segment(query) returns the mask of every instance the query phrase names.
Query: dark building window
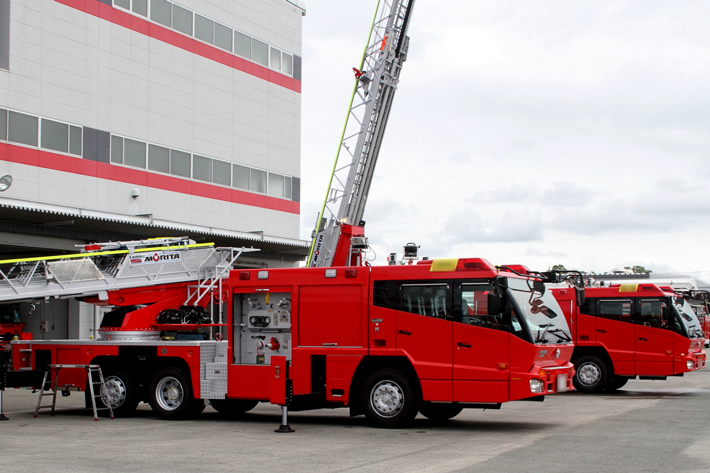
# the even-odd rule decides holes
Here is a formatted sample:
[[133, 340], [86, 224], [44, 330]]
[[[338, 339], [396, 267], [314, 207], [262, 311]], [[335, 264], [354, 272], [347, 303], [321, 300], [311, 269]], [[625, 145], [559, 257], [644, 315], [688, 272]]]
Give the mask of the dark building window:
[[0, 68], [2, 69], [9, 70], [10, 37], [10, 0], [0, 0]]

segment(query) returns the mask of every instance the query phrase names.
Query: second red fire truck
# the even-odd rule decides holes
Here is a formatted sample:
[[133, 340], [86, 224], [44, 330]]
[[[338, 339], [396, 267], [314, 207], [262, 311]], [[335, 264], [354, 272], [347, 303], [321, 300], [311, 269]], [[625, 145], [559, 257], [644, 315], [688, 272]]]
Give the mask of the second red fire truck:
[[670, 291], [666, 291], [653, 284], [619, 284], [608, 287], [585, 287], [582, 295], [572, 287], [551, 289], [568, 320], [576, 346], [572, 358], [576, 371], [574, 383], [579, 392], [592, 393], [617, 390], [634, 378], [656, 380], [676, 376], [705, 367], [706, 355], [703, 349], [705, 338], [701, 325], [695, 313], [684, 298]]

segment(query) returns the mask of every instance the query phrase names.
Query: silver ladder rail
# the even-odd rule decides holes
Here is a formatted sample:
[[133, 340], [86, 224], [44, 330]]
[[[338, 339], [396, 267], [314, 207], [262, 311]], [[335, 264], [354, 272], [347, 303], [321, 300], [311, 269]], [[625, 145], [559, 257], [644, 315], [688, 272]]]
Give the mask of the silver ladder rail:
[[[162, 239], [104, 243], [87, 246], [88, 250], [78, 254], [0, 261], [0, 302], [83, 296], [105, 296], [106, 291], [120, 289], [207, 279], [213, 268], [234, 260], [234, 249], [224, 248], [215, 249], [211, 243], [197, 244], [184, 237]], [[239, 254], [248, 251], [260, 251], [253, 248], [238, 248]]]

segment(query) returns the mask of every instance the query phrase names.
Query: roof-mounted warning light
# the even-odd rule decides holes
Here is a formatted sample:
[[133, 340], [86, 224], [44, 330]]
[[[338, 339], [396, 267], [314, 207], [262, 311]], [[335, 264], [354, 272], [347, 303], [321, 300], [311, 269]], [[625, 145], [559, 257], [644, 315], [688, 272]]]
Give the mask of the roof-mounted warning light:
[[[484, 259], [480, 258], [464, 258], [460, 259], [437, 259], [431, 260], [430, 272], [457, 271], [495, 271], [495, 267], [491, 263]], [[421, 264], [426, 264], [430, 262], [428, 261]]]
[[458, 260], [456, 267], [456, 271], [495, 271], [495, 267], [491, 263], [486, 260], [482, 258], [463, 258]]
[[530, 270], [527, 266], [520, 264], [508, 264], [510, 265], [505, 265], [499, 266], [500, 269], [504, 269], [511, 270], [516, 273], [523, 275], [527, 275], [530, 271]]

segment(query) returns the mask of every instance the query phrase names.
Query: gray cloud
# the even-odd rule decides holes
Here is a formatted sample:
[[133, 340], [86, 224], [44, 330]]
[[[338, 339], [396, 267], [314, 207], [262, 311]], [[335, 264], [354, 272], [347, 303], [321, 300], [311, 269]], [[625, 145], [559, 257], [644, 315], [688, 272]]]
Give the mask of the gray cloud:
[[440, 234], [440, 240], [449, 245], [453, 245], [469, 243], [502, 243], [541, 241], [542, 237], [542, 226], [539, 218], [531, 214], [521, 213], [505, 212], [497, 222], [487, 222], [478, 211], [471, 209], [462, 209], [445, 221], [443, 234]]

